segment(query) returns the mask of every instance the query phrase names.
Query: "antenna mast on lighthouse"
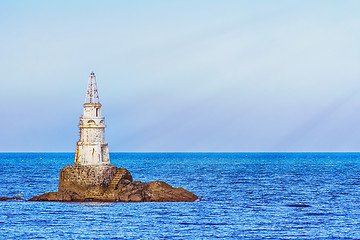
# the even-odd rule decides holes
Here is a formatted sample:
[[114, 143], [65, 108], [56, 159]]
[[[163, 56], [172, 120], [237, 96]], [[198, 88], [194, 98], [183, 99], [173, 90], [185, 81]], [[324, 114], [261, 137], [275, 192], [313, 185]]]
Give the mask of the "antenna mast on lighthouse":
[[91, 72], [89, 79], [87, 91], [85, 101], [85, 103], [99, 103], [99, 98], [96, 81], [96, 77], [94, 73], [95, 72]]

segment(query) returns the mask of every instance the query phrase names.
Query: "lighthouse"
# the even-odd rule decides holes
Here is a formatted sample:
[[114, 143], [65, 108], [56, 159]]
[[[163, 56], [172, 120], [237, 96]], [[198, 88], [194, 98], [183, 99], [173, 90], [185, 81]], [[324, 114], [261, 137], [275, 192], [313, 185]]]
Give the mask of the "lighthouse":
[[104, 117], [101, 116], [101, 106], [98, 93], [95, 74], [91, 71], [84, 106], [83, 116], [80, 119], [79, 127], [80, 129], [80, 138], [77, 143], [75, 161], [75, 165], [67, 165], [60, 170], [58, 192], [49, 192], [32, 198], [28, 201], [61, 201], [70, 202], [72, 201], [83, 202], [93, 201], [116, 202], [185, 202], [194, 201], [198, 199], [196, 195], [182, 188], [174, 188], [168, 184], [162, 181], [157, 181], [146, 183], [138, 181], [133, 182], [132, 174], [125, 168], [119, 168], [110, 164], [108, 146], [104, 139], [104, 132], [105, 128]]
[[86, 94], [85, 102], [83, 105], [83, 115], [80, 119], [79, 125], [80, 133], [80, 138], [78, 142], [77, 141], [75, 160], [75, 165], [109, 165], [110, 163], [109, 155], [108, 144], [105, 140], [105, 126], [104, 118], [101, 114], [101, 104], [99, 98], [96, 81], [96, 76], [92, 71], [89, 78], [88, 86]]

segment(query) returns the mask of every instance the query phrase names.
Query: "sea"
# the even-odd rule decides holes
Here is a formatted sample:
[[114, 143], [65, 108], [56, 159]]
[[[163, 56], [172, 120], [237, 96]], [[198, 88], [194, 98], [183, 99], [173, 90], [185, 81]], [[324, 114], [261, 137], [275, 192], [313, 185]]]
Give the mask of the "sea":
[[[0, 201], [0, 239], [360, 239], [360, 153], [110, 153], [111, 164], [128, 169], [135, 180], [146, 182], [158, 180], [164, 181], [175, 187], [182, 187], [198, 195], [201, 200], [193, 202], [129, 203], [98, 203], [94, 202], [76, 203], [54, 202]], [[25, 199], [51, 191], [57, 191], [60, 168], [74, 163], [74, 153], [0, 153], [0, 197], [20, 196]]]

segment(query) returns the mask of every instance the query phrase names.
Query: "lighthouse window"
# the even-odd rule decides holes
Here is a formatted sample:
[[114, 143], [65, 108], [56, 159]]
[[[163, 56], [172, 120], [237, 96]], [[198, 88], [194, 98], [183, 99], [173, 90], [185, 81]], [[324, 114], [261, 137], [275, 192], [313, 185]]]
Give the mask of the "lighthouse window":
[[101, 109], [97, 108], [96, 111], [96, 117], [100, 116], [99, 115], [100, 110], [99, 112], [99, 110]]

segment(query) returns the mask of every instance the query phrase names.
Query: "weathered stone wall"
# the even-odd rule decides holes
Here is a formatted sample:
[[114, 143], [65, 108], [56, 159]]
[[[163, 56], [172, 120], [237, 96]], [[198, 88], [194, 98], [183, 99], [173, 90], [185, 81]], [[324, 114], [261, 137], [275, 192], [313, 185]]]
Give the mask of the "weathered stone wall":
[[118, 168], [112, 165], [84, 166], [86, 165], [69, 165], [60, 170], [59, 185], [59, 192], [64, 191], [70, 191], [75, 192], [85, 198], [103, 195], [117, 171]]

